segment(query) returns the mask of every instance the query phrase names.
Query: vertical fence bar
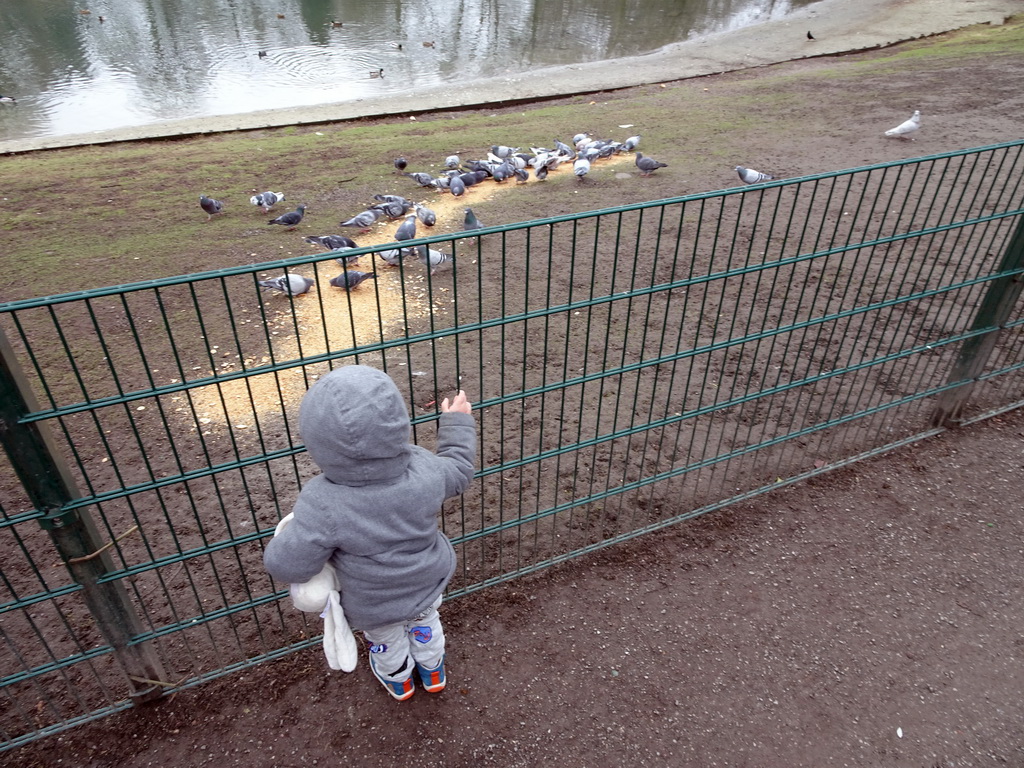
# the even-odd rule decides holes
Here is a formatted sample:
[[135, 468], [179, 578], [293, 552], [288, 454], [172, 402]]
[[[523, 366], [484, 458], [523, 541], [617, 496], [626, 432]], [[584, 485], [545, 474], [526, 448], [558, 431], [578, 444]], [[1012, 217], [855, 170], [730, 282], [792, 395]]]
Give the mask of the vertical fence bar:
[[137, 704], [161, 697], [165, 676], [155, 648], [149, 643], [131, 644], [132, 637], [142, 633], [143, 625], [120, 581], [99, 582], [102, 577], [113, 569], [113, 564], [88, 513], [80, 509], [66, 510], [64, 505], [80, 496], [69, 470], [60, 457], [45, 423], [21, 423], [21, 418], [34, 409], [35, 399], [19, 368], [13, 351], [4, 333], [0, 330], [0, 441], [30, 501], [39, 510], [47, 513], [39, 522], [47, 531], [74, 581], [82, 586], [85, 603], [131, 684], [130, 698]]
[[937, 426], [956, 426], [961, 423], [964, 409], [976, 382], [994, 349], [1001, 330], [1007, 321], [1024, 288], [1024, 216], [1021, 216], [1014, 234], [997, 269], [1003, 276], [993, 281], [982, 300], [971, 327], [971, 331], [984, 331], [965, 340], [947, 382], [957, 385], [942, 392], [932, 416], [932, 425]]

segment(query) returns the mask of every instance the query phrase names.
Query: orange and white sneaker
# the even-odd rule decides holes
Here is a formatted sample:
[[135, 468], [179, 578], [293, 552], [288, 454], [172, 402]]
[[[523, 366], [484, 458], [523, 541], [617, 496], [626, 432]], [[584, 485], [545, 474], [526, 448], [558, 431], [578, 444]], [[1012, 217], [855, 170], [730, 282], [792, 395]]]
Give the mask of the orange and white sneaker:
[[443, 656], [437, 668], [428, 668], [418, 663], [416, 665], [416, 669], [425, 690], [431, 693], [439, 693], [446, 687], [445, 660], [445, 656]]

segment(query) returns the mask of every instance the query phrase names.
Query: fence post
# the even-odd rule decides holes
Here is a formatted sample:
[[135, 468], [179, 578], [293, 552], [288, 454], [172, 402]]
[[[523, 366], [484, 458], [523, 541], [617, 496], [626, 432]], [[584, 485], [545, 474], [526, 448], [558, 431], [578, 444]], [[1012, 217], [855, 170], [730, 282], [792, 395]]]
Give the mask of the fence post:
[[1021, 294], [1024, 282], [1024, 215], [1022, 216], [998, 267], [998, 271], [1005, 274], [992, 282], [982, 300], [971, 327], [972, 331], [988, 330], [965, 340], [947, 382], [956, 385], [942, 392], [932, 416], [932, 425], [945, 427], [956, 426], [961, 423], [963, 411], [978, 378], [982, 374], [998, 338]]
[[164, 673], [155, 648], [149, 643], [130, 644], [132, 637], [141, 633], [143, 626], [121, 582], [98, 583], [99, 578], [114, 569], [108, 553], [99, 551], [103, 545], [90, 515], [83, 509], [64, 509], [68, 502], [81, 496], [68, 467], [56, 449], [47, 423], [21, 423], [21, 417], [36, 409], [35, 399], [16, 360], [6, 335], [0, 329], [0, 441], [31, 503], [46, 516], [39, 523], [46, 529], [75, 582], [82, 586], [86, 605], [132, 686], [131, 698], [136, 704], [158, 698], [164, 690], [158, 683], [164, 680]]

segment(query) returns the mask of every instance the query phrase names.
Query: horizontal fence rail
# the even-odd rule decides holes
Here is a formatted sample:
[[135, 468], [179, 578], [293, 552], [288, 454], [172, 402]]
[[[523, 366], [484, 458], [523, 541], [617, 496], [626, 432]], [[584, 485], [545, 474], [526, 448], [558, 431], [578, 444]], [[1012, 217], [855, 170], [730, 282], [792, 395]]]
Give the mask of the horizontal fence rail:
[[[347, 294], [327, 284], [340, 270], [332, 253], [0, 305], [0, 323], [14, 387], [23, 394], [5, 463], [0, 529], [5, 555], [0, 572], [0, 731], [5, 749], [317, 643], [319, 628], [279, 599], [286, 593], [262, 569], [262, 547], [315, 470], [296, 430], [298, 402], [309, 385], [332, 368], [358, 362], [387, 370], [408, 400], [416, 442], [432, 448], [439, 401], [461, 387], [475, 404], [480, 446], [477, 479], [464, 496], [447, 504], [441, 520], [460, 557], [449, 595], [465, 594], [934, 434], [942, 429], [1022, 405], [1024, 356], [1020, 286], [1024, 269], [1024, 141], [906, 161], [412, 241], [453, 256], [433, 274], [411, 257]], [[286, 271], [316, 280], [314, 291], [295, 297], [262, 291], [257, 280]], [[387, 246], [349, 251], [367, 262]]]

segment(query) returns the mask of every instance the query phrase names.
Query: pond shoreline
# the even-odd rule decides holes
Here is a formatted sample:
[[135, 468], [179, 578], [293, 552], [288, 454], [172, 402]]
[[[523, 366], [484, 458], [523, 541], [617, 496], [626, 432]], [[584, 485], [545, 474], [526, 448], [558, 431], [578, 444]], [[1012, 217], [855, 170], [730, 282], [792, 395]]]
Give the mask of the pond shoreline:
[[424, 112], [499, 105], [605, 91], [691, 78], [791, 61], [880, 48], [981, 23], [1000, 24], [1022, 7], [1014, 0], [980, 0], [969, 5], [948, 0], [863, 0], [854, 6], [844, 0], [824, 0], [777, 20], [677, 43], [647, 55], [582, 64], [540, 69], [518, 75], [470, 81], [463, 85], [446, 84], [380, 98], [171, 121], [87, 133], [0, 141], [0, 153], [5, 154], [96, 144], [166, 138], [297, 125], [313, 125], [369, 117], [403, 116], [411, 119]]

